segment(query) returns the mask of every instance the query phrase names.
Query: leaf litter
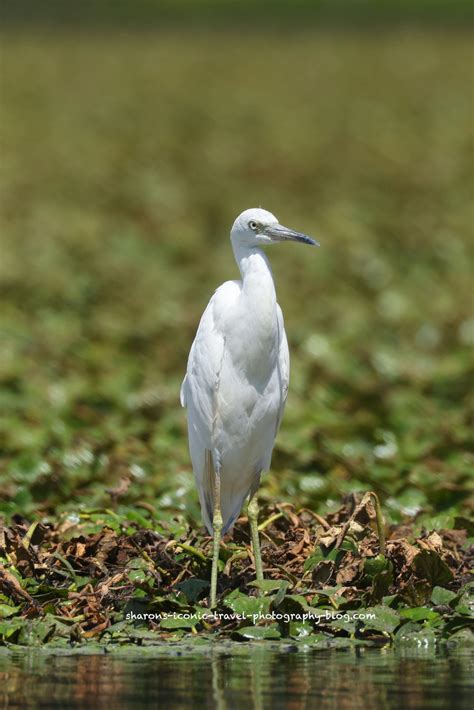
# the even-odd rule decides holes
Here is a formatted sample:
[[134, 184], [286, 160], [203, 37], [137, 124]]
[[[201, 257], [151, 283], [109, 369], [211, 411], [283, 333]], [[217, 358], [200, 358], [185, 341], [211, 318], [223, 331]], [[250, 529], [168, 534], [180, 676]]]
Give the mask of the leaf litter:
[[473, 627], [473, 580], [474, 544], [466, 528], [430, 530], [412, 521], [386, 526], [382, 546], [371, 496], [350, 494], [338, 510], [323, 517], [306, 508], [297, 509], [288, 503], [263, 508], [260, 529], [265, 580], [258, 590], [246, 518], [239, 518], [233, 532], [221, 544], [218, 607], [211, 612], [208, 608], [211, 538], [196, 532], [182, 519], [155, 522], [149, 511], [148, 528], [108, 510], [63, 517], [57, 522], [29, 523], [25, 517], [14, 516], [10, 525], [0, 524], [0, 638], [4, 644], [34, 645], [47, 643], [75, 645], [94, 640], [103, 643], [154, 643], [185, 638], [231, 638], [237, 640], [288, 638], [313, 644], [411, 642], [470, 639]]

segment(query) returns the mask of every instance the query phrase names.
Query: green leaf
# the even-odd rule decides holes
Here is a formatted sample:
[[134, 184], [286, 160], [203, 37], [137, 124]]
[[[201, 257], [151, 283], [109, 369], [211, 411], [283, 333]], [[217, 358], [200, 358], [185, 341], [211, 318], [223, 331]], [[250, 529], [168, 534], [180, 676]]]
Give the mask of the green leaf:
[[21, 629], [18, 641], [21, 644], [28, 646], [41, 646], [56, 634], [69, 636], [69, 628], [65, 625], [57, 621], [48, 614], [44, 619], [35, 619], [26, 623]]
[[251, 618], [259, 615], [268, 613], [270, 608], [271, 598], [269, 597], [251, 597], [237, 590], [236, 590], [225, 597], [222, 603], [236, 614], [247, 618]]
[[[370, 607], [364, 610], [360, 610], [360, 613], [364, 613], [365, 618], [362, 621], [365, 627], [371, 629], [385, 632], [391, 634], [396, 629], [400, 622], [400, 617], [397, 611], [386, 606], [378, 605], [379, 606]], [[367, 618], [373, 614], [375, 618]]]
[[269, 626], [250, 626], [241, 628], [231, 635], [235, 638], [241, 638], [247, 640], [280, 639], [280, 633], [276, 625], [271, 625]]
[[[132, 583], [137, 584], [141, 584], [147, 581], [148, 577], [147, 573], [143, 570], [137, 569], [136, 570], [132, 570], [127, 574], [128, 578]], [[149, 581], [154, 581], [150, 579]]]
[[293, 615], [293, 621], [299, 622], [300, 617], [302, 621], [304, 614], [310, 614], [314, 616], [318, 616], [318, 612], [316, 608], [310, 606], [302, 595], [286, 595], [279, 604], [276, 604], [277, 598], [276, 596], [272, 602], [271, 609], [280, 614], [284, 614]]
[[292, 621], [289, 625], [289, 633], [290, 637], [299, 639], [307, 637], [314, 633], [313, 627], [308, 622], [304, 621]]
[[439, 620], [442, 618], [439, 613], [428, 608], [422, 607], [416, 607], [418, 608], [404, 609], [400, 611], [400, 616], [415, 622], [422, 621], [427, 621], [431, 622]]
[[11, 641], [18, 631], [24, 627], [27, 622], [24, 618], [12, 618], [7, 621], [0, 621], [0, 639], [7, 641]]
[[185, 618], [177, 616], [176, 617], [170, 616], [165, 618], [160, 621], [160, 629], [176, 629], [180, 628], [189, 629], [193, 628], [200, 622], [196, 615], [189, 618]]
[[289, 582], [285, 580], [283, 580], [281, 585], [277, 593], [273, 599], [273, 603], [272, 601], [274, 607], [278, 607], [281, 603], [285, 597], [289, 584]]
[[456, 593], [452, 591], [436, 585], [433, 589], [431, 596], [431, 601], [435, 606], [441, 605], [445, 605], [449, 604], [452, 600], [456, 598]]
[[304, 571], [306, 572], [310, 571], [320, 563], [324, 558], [323, 554], [320, 548], [318, 547], [313, 554], [306, 559], [304, 563]]
[[461, 594], [458, 600], [453, 605], [455, 609], [457, 614], [465, 615], [473, 619], [474, 615], [474, 602], [473, 585], [469, 584], [461, 590]]
[[386, 569], [390, 563], [384, 555], [380, 554], [378, 556], [365, 558], [364, 565], [364, 571], [371, 579]]

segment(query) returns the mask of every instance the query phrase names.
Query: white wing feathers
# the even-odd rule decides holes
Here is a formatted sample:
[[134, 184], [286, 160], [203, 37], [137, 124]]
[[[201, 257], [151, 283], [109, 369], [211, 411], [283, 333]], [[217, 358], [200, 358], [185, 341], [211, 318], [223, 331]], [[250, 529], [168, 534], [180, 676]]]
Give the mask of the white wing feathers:
[[180, 397], [182, 406], [188, 408], [188, 423], [189, 447], [201, 505], [202, 514], [207, 528], [212, 533], [213, 495], [214, 470], [211, 454], [215, 454], [214, 437], [214, 429], [218, 408], [218, 392], [220, 372], [224, 353], [225, 337], [220, 327], [222, 315], [235, 300], [240, 292], [240, 282], [229, 281], [221, 285], [215, 292], [203, 314], [189, 355], [186, 374], [181, 387]]
[[281, 381], [281, 396], [280, 407], [276, 430], [278, 431], [283, 415], [288, 393], [289, 384], [290, 366], [289, 351], [287, 339], [284, 326], [284, 321], [282, 311], [278, 303], [277, 306], [277, 312], [279, 336], [280, 345], [279, 350], [279, 370]]
[[189, 398], [192, 397], [194, 406], [197, 408], [211, 430], [215, 414], [213, 407], [215, 400], [215, 393], [218, 387], [220, 370], [224, 351], [224, 335], [219, 326], [222, 313], [231, 305], [240, 292], [239, 282], [229, 281], [223, 284], [216, 290], [203, 314], [189, 355], [186, 375], [181, 386], [180, 399], [183, 407], [189, 407]]
[[[183, 381], [180, 394], [181, 404], [188, 409], [188, 427], [190, 452], [201, 504], [203, 518], [208, 530], [212, 533], [212, 519], [214, 503], [214, 466], [219, 465], [221, 452], [217, 443], [218, 439], [222, 442], [222, 407], [225, 401], [219, 388], [221, 371], [225, 354], [225, 334], [229, 311], [235, 304], [241, 292], [241, 281], [228, 281], [216, 290], [203, 314], [189, 355], [186, 375]], [[276, 411], [275, 429], [271, 432], [261, 431], [248, 440], [249, 455], [255, 458], [242, 463], [242, 471], [235, 461], [244, 453], [234, 449], [234, 443], [225, 453], [226, 466], [230, 466], [230, 474], [225, 465], [221, 482], [221, 509], [224, 520], [224, 532], [232, 525], [238, 514], [246, 495], [258, 485], [260, 472], [268, 467], [274, 439], [282, 418], [288, 391], [289, 377], [289, 354], [281, 309], [277, 304], [277, 319], [279, 344], [278, 357], [278, 389], [280, 396]], [[240, 397], [246, 397], [253, 387], [241, 383]], [[243, 436], [247, 436], [249, 432], [244, 421]], [[229, 377], [228, 360], [225, 371]], [[229, 433], [228, 439], [231, 443], [233, 434]], [[260, 461], [260, 466], [256, 466], [252, 461]], [[267, 408], [263, 404], [262, 413]]]

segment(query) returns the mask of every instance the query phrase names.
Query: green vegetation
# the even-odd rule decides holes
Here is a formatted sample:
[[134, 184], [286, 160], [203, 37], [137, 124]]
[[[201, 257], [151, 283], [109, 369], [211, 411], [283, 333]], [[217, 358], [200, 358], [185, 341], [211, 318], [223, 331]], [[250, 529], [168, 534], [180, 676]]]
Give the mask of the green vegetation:
[[[343, 608], [383, 606], [378, 628], [329, 630], [320, 643], [361, 642], [378, 634], [389, 640], [407, 623], [438, 638], [464, 632], [470, 616], [465, 575], [472, 538], [469, 497], [473, 463], [468, 418], [471, 349], [474, 338], [468, 241], [472, 227], [472, 144], [469, 76], [471, 37], [462, 34], [403, 30], [367, 34], [330, 31], [279, 33], [174, 32], [125, 34], [3, 35], [1, 203], [2, 209], [0, 407], [0, 506], [8, 531], [0, 525], [0, 557], [5, 566], [0, 607], [4, 638], [25, 644], [63, 637], [68, 640], [136, 633], [113, 627], [130, 599], [164, 599], [164, 607], [201, 604], [206, 595], [207, 553], [187, 450], [185, 415], [178, 403], [179, 386], [199, 317], [215, 286], [237, 275], [227, 235], [234, 217], [245, 207], [261, 205], [321, 241], [321, 249], [310, 252], [283, 244], [270, 252], [293, 359], [290, 394], [271, 469], [261, 483], [262, 521], [282, 509], [295, 532], [300, 528], [281, 504], [287, 501], [329, 520], [345, 495], [374, 489], [382, 501], [388, 540], [402, 537], [421, 554], [427, 537], [433, 553], [412, 580], [420, 595], [411, 599], [390, 589], [391, 561], [357, 534], [345, 551], [363, 565]], [[128, 596], [112, 598], [116, 617], [65, 618], [81, 590], [104, 584], [125, 569]], [[281, 572], [266, 574], [279, 584], [248, 604], [328, 606], [313, 590], [304, 597], [304, 583]], [[342, 563], [335, 546], [320, 547], [318, 527], [309, 525], [306, 563], [332, 573], [317, 584], [331, 596]], [[237, 603], [251, 576], [245, 528], [240, 525], [234, 543], [241, 555], [220, 592]], [[171, 560], [186, 566], [187, 592], [165, 586], [176, 579], [157, 571], [166, 555], [160, 544], [149, 540], [154, 558], [145, 556], [143, 539], [151, 528], [162, 534]], [[69, 539], [86, 546], [101, 565], [82, 566], [80, 553], [67, 549]], [[123, 561], [107, 557], [111, 535], [125, 548]], [[291, 632], [260, 623], [251, 634], [276, 636]], [[381, 574], [379, 593], [372, 595], [373, 578]], [[278, 539], [278, 524], [266, 532]], [[455, 550], [458, 566], [447, 556]]]

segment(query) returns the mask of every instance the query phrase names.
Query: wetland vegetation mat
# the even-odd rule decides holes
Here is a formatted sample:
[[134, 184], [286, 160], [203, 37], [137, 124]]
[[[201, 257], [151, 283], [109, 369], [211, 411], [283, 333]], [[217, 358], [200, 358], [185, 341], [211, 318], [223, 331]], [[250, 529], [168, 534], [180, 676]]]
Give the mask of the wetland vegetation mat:
[[[1, 203], [0, 512], [0, 638], [9, 646], [113, 647], [211, 639], [286, 639], [323, 648], [365, 644], [464, 645], [472, 638], [472, 447], [468, 408], [474, 330], [469, 259], [472, 123], [469, 68], [473, 43], [469, 30], [379, 29], [376, 33], [310, 28], [243, 32], [172, 29], [132, 33], [13, 30], [2, 34]], [[188, 454], [184, 412], [179, 408], [179, 387], [199, 318], [215, 286], [237, 275], [227, 234], [239, 211], [259, 204], [322, 242], [310, 255], [284, 244], [269, 251], [290, 345], [292, 371], [288, 403], [269, 473], [262, 478], [260, 519], [266, 582], [258, 598], [245, 520], [222, 545], [218, 614], [207, 618], [210, 542], [203, 532]], [[376, 491], [383, 507], [386, 543], [382, 553], [368, 491]]]
[[472, 625], [472, 602], [474, 586], [469, 576], [474, 558], [474, 547], [468, 547], [465, 529], [429, 531], [406, 524], [393, 527], [381, 553], [379, 539], [370, 524], [376, 513], [367, 495], [359, 501], [353, 496], [342, 509], [324, 518], [304, 508], [298, 512], [288, 504], [266, 510], [261, 529], [265, 581], [256, 589], [248, 529], [239, 520], [231, 538], [222, 543], [219, 605], [211, 611], [207, 606], [212, 538], [202, 539], [184, 525], [182, 529], [148, 519], [145, 529], [124, 512], [87, 511], [73, 521], [69, 515], [57, 526], [39, 523], [28, 524], [18, 516], [11, 527], [0, 530], [0, 545], [11, 570], [0, 568], [0, 585], [5, 603], [1, 605], [0, 637], [9, 644], [36, 645], [50, 642], [65, 648], [90, 638], [108, 644], [134, 643], [144, 647], [162, 640], [177, 641], [189, 634], [245, 640], [284, 638], [324, 648], [361, 644], [383, 644], [394, 640], [398, 644], [422, 645], [439, 641], [453, 644], [469, 642]]

